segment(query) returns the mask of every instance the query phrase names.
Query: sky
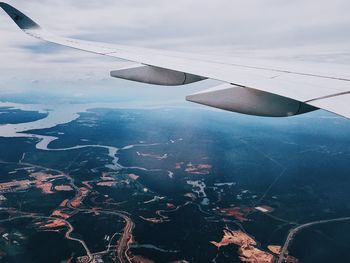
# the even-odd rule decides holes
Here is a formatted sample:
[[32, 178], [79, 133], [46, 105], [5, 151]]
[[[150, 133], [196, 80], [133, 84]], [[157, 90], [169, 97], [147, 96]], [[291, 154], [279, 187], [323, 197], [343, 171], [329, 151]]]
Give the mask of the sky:
[[[291, 1], [281, 0], [217, 0], [213, 1], [193, 0], [179, 0], [175, 1], [159, 0], [101, 0], [97, 1], [85, 0], [10, 0], [6, 2], [11, 4], [26, 14], [46, 29], [62, 36], [135, 46], [158, 48], [171, 50], [228, 56], [247, 54], [247, 56], [265, 56], [346, 63], [350, 63], [350, 35], [348, 31], [350, 23], [350, 2], [346, 0], [295, 0]], [[108, 97], [133, 97], [159, 99], [176, 98], [180, 100], [187, 94], [217, 84], [212, 81], [183, 87], [165, 88], [133, 83], [111, 78], [109, 72], [126, 64], [122, 61], [48, 44], [32, 39], [21, 32], [2, 10], [0, 11], [0, 94], [31, 91], [65, 93], [78, 97], [84, 95], [104, 94]]]

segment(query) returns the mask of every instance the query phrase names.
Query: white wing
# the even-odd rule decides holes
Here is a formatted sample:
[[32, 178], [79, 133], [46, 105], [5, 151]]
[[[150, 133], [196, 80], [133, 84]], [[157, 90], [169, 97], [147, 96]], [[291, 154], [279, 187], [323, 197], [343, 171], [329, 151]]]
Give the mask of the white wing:
[[311, 63], [287, 63], [283, 64], [272, 61], [248, 59], [236, 59], [232, 62], [225, 62], [220, 58], [206, 58], [183, 53], [116, 45], [59, 37], [47, 32], [31, 19], [13, 7], [5, 3], [0, 3], [0, 5], [5, 11], [23, 31], [29, 35], [38, 39], [98, 54], [124, 59], [138, 63], [135, 67], [111, 72], [111, 76], [132, 80], [161, 85], [181, 85], [205, 79], [213, 79], [226, 83], [219, 87], [188, 96], [187, 99], [191, 101], [227, 110], [263, 116], [288, 116], [302, 113], [321, 108], [345, 117], [350, 118], [350, 74], [348, 65], [319, 64]]

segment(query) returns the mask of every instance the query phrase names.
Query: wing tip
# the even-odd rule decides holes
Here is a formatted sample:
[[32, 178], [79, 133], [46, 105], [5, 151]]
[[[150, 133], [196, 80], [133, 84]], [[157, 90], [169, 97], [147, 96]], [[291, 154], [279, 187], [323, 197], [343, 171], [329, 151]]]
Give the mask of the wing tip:
[[4, 2], [0, 2], [0, 6], [10, 17], [17, 25], [20, 29], [25, 30], [32, 29], [36, 29], [40, 28], [40, 26], [30, 18], [12, 6]]

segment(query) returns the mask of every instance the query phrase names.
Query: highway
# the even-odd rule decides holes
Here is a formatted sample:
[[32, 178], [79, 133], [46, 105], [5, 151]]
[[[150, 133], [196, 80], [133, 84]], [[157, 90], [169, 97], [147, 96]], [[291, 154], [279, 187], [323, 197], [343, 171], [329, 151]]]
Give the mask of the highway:
[[117, 257], [120, 262], [121, 263], [127, 262], [131, 262], [128, 255], [129, 245], [130, 241], [132, 241], [132, 231], [134, 227], [134, 223], [133, 222], [129, 217], [122, 213], [118, 213], [120, 217], [121, 217], [125, 220], [126, 224], [122, 235], [118, 242], [116, 252]]
[[[134, 223], [131, 219], [126, 212], [120, 211], [114, 211], [106, 210], [95, 208], [94, 210], [92, 209], [79, 209], [79, 208], [75, 210], [77, 210], [81, 212], [88, 212], [97, 211], [102, 214], [106, 214], [115, 215], [120, 217], [124, 219], [125, 223], [126, 223], [122, 234], [117, 243], [116, 248], [116, 256], [119, 262], [122, 263], [127, 262], [131, 262], [131, 261], [127, 253], [129, 249], [130, 242], [132, 241], [132, 232], [134, 227]], [[111, 248], [111, 244], [109, 244], [107, 248], [107, 250], [97, 253], [94, 255], [108, 253], [110, 248]]]
[[[134, 227], [134, 223], [126, 212], [122, 211], [113, 211], [100, 209], [96, 209], [90, 208], [86, 209], [72, 206], [72, 201], [77, 198], [82, 196], [82, 192], [80, 188], [75, 184], [75, 180], [69, 174], [59, 170], [50, 168], [35, 164], [24, 162], [25, 156], [24, 153], [22, 157], [17, 164], [18, 164], [35, 168], [46, 171], [53, 171], [61, 174], [69, 181], [69, 185], [75, 190], [75, 194], [67, 203], [66, 207], [73, 210], [73, 214], [80, 212], [93, 212], [97, 211], [100, 213], [110, 214], [118, 216], [124, 219], [125, 223], [125, 226], [122, 234], [116, 245], [115, 251], [117, 260], [122, 263], [131, 261], [128, 255], [129, 246], [132, 241], [132, 232]], [[31, 218], [51, 220], [59, 220], [65, 223], [68, 228], [67, 232], [65, 233], [65, 237], [70, 240], [80, 243], [84, 248], [88, 257], [88, 262], [93, 262], [94, 258], [94, 255], [108, 253], [113, 246], [109, 244], [106, 251], [101, 252], [92, 254], [84, 241], [80, 239], [72, 237], [71, 235], [74, 230], [74, 228], [71, 223], [64, 219], [60, 217], [50, 216], [42, 216], [34, 214], [28, 214], [9, 218], [4, 220], [0, 220], [0, 222], [10, 221], [15, 220], [21, 218]], [[0, 163], [14, 164], [16, 163], [7, 162], [0, 160]]]
[[288, 253], [288, 249], [291, 242], [294, 238], [297, 233], [303, 229], [320, 224], [324, 224], [327, 223], [345, 221], [350, 220], [350, 217], [344, 217], [340, 218], [315, 221], [303, 224], [291, 229], [281, 250], [277, 263], [283, 263]]
[[15, 217], [9, 218], [2, 220], [0, 220], [0, 224], [2, 222], [11, 221], [23, 218], [41, 219], [50, 220], [57, 220], [57, 219], [65, 223], [65, 224], [68, 228], [68, 230], [65, 234], [65, 237], [70, 240], [78, 242], [83, 246], [85, 250], [87, 255], [89, 258], [89, 262], [91, 262], [93, 258], [93, 257], [85, 242], [82, 240], [75, 238], [71, 237], [70, 234], [74, 231], [74, 227], [67, 221], [63, 219], [54, 217], [41, 216], [33, 214], [29, 214], [27, 215], [23, 215]]
[[93, 259], [93, 257], [89, 249], [84, 241], [76, 238], [71, 237], [70, 234], [74, 231], [74, 227], [67, 221], [63, 219], [59, 219], [62, 221], [67, 225], [69, 229], [68, 230], [65, 235], [66, 238], [73, 241], [79, 242], [84, 248], [86, 252], [88, 257], [89, 257], [89, 261], [90, 263]]

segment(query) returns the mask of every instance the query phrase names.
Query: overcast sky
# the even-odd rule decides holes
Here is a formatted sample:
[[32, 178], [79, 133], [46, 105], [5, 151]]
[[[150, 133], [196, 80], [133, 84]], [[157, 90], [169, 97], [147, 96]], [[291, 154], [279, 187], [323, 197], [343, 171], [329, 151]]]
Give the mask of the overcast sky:
[[[193, 0], [141, 0], [137, 1], [129, 0], [30, 0], [26, 1], [10, 0], [10, 3], [47, 29], [60, 35], [104, 42], [127, 44], [129, 45], [225, 55], [233, 55], [237, 53], [255, 54], [259, 53], [307, 59], [313, 59], [343, 63], [350, 63], [350, 15], [349, 17], [350, 1], [346, 0], [239, 0], [217, 0], [213, 1]], [[76, 87], [93, 88], [97, 85], [104, 87], [124, 87], [126, 83], [109, 77], [109, 71], [120, 67], [120, 62], [113, 59], [43, 43], [30, 38], [18, 30], [13, 22], [1, 10], [0, 15], [0, 70], [1, 92], [48, 86], [55, 87]]]

